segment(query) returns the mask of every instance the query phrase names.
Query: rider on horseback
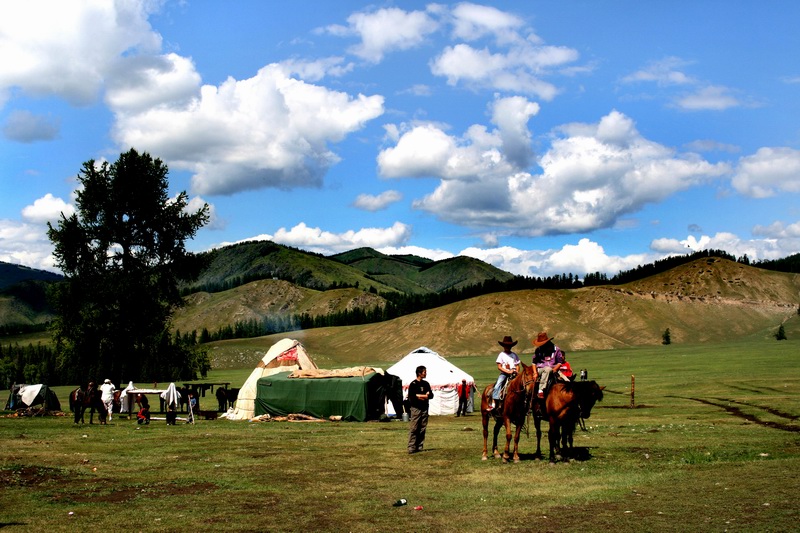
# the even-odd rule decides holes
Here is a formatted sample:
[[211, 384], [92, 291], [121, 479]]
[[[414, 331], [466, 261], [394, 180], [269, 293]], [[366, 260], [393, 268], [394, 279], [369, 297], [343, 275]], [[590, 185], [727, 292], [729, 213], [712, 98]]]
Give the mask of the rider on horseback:
[[533, 358], [532, 363], [536, 367], [537, 377], [539, 381], [538, 398], [544, 398], [544, 394], [548, 386], [552, 374], [560, 375], [559, 371], [565, 363], [565, 358], [563, 352], [552, 341], [554, 337], [549, 337], [546, 332], [540, 332], [532, 342], [536, 349]]
[[511, 350], [519, 341], [513, 341], [511, 336], [505, 336], [503, 340], [497, 342], [503, 347], [503, 351], [499, 353], [496, 362], [498, 369], [500, 373], [497, 379], [492, 395], [492, 402], [489, 406], [490, 411], [500, 404], [502, 390], [509, 379], [515, 375], [520, 362], [518, 355]]

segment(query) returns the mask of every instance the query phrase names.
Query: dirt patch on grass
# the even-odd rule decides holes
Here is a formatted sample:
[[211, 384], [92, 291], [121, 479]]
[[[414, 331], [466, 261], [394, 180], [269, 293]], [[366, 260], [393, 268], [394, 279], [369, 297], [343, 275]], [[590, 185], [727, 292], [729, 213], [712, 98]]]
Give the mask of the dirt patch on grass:
[[68, 477], [63, 470], [53, 468], [34, 466], [11, 466], [11, 467], [0, 469], [0, 487], [25, 486], [34, 486], [50, 482], [62, 482]]
[[[69, 494], [68, 498], [72, 501], [79, 503], [121, 503], [133, 500], [138, 497], [145, 498], [160, 498], [166, 496], [205, 493], [215, 491], [219, 488], [215, 484], [208, 482], [181, 485], [174, 483], [159, 484], [142, 487], [116, 487], [111, 489], [105, 488], [87, 488], [77, 494]], [[53, 498], [59, 500], [67, 496]]]

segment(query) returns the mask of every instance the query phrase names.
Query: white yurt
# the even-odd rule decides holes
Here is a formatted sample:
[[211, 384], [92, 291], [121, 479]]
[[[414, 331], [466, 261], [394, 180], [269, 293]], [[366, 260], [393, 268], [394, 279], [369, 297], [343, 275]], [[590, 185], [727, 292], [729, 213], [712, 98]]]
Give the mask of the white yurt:
[[[454, 415], [458, 407], [458, 396], [457, 387], [464, 379], [470, 389], [470, 398], [468, 403], [467, 412], [473, 412], [475, 387], [474, 378], [448, 361], [435, 351], [423, 346], [412, 351], [394, 365], [386, 370], [387, 374], [397, 375], [402, 381], [404, 399], [407, 395], [409, 383], [416, 379], [416, 368], [421, 365], [426, 367], [427, 371], [426, 381], [430, 383], [435, 397], [429, 402], [429, 415]], [[387, 414], [391, 416], [396, 414], [392, 406], [387, 405]]]

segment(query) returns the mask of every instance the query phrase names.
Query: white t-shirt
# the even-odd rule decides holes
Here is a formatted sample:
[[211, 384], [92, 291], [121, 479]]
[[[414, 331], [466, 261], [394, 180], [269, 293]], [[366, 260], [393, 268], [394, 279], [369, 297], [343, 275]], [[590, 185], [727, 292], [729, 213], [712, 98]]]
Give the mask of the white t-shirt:
[[519, 366], [520, 362], [518, 355], [514, 352], [506, 353], [505, 351], [501, 351], [496, 360], [496, 363], [498, 363], [505, 368], [509, 370], [514, 370]]

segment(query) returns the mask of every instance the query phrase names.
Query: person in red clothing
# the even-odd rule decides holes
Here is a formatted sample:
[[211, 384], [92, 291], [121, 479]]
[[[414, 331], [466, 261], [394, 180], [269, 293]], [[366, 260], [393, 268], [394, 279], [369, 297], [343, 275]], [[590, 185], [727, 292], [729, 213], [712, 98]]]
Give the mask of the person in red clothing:
[[456, 415], [458, 417], [464, 415], [466, 415], [468, 403], [471, 391], [473, 385], [468, 385], [466, 379], [462, 379], [462, 381], [457, 387], [458, 399], [459, 397], [459, 403]]

